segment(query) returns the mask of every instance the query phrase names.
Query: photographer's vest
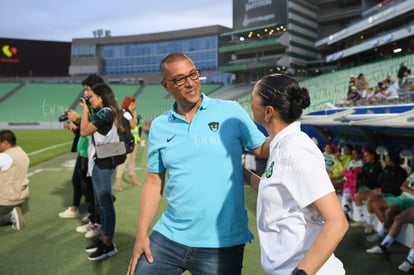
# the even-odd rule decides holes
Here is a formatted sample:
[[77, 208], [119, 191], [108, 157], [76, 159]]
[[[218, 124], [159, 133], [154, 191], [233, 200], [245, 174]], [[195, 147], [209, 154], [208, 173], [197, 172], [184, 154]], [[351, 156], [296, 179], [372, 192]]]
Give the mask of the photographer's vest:
[[22, 149], [20, 146], [14, 146], [3, 152], [9, 155], [13, 161], [11, 167], [8, 169], [0, 172], [0, 205], [8, 205], [6, 206], [18, 205], [24, 202], [29, 195], [29, 181], [27, 173], [29, 168], [30, 160], [28, 156]]
[[133, 135], [135, 144], [138, 144], [140, 142], [139, 131], [139, 126], [137, 125], [133, 128], [131, 128], [131, 134]]
[[88, 171], [87, 176], [92, 176], [92, 171], [95, 164], [95, 158], [96, 150], [95, 146], [98, 144], [105, 144], [109, 143], [118, 142], [120, 141], [119, 137], [115, 123], [113, 123], [111, 128], [107, 134], [103, 135], [101, 134], [97, 131], [92, 134], [94, 138], [90, 138], [89, 142], [88, 151]]

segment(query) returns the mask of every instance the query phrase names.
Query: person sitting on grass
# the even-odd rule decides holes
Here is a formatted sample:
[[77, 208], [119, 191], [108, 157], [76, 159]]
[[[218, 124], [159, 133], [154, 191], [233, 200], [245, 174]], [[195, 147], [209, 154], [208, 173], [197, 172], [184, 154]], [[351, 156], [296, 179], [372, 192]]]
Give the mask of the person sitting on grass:
[[28, 156], [22, 148], [16, 145], [16, 136], [11, 130], [2, 130], [0, 133], [0, 225], [7, 225], [12, 224], [13, 228], [17, 230], [24, 229], [25, 225], [21, 209], [22, 205], [29, 196], [29, 185], [28, 172], [30, 161]]

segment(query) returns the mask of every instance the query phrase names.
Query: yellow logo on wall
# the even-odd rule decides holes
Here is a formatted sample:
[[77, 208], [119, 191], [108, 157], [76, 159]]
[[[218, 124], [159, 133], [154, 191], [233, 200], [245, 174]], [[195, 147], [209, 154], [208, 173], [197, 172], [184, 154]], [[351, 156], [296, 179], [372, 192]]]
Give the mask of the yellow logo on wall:
[[0, 56], [0, 63], [19, 63], [19, 60], [16, 56], [18, 52], [17, 48], [6, 44], [6, 45], [1, 46], [1, 52], [2, 54]]
[[13, 47], [10, 47], [10, 45], [3, 45], [2, 48], [2, 52], [6, 57], [11, 58], [13, 56], [17, 54], [17, 48]]

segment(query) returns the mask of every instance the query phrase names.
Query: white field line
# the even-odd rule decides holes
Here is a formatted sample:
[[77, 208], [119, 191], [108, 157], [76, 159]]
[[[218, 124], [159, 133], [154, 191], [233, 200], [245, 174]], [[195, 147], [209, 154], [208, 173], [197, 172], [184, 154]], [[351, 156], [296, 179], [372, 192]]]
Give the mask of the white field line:
[[65, 146], [72, 143], [72, 141], [68, 141], [70, 142], [67, 142], [51, 146], [43, 148], [39, 150], [38, 150], [28, 153], [28, 156], [36, 155], [37, 154], [53, 149], [60, 147]]
[[40, 173], [44, 171], [60, 171], [63, 169], [59, 168], [47, 168], [43, 169], [37, 169], [29, 173], [28, 172], [28, 177], [30, 177], [36, 174]]

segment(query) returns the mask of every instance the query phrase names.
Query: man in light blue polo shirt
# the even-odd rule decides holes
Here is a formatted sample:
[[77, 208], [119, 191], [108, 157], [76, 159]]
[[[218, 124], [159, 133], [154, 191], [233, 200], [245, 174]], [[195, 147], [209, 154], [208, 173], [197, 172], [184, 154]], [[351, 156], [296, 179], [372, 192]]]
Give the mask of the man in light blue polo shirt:
[[[135, 245], [127, 274], [179, 274], [187, 270], [194, 274], [241, 274], [245, 243], [253, 239], [253, 234], [249, 231], [244, 199], [244, 187], [241, 158], [243, 148], [251, 149], [256, 155], [266, 158], [268, 154], [268, 142], [244, 110], [236, 102], [212, 99], [201, 93], [200, 72], [189, 57], [181, 53], [172, 53], [162, 60], [160, 66], [162, 78], [161, 84], [175, 99], [172, 109], [156, 118], [151, 125], [147, 162], [147, 174], [141, 194], [140, 210]], [[163, 188], [168, 203], [167, 208], [153, 228], [152, 235], [148, 237], [153, 218], [158, 208]], [[167, 181], [164, 188], [165, 172], [167, 172]]]

